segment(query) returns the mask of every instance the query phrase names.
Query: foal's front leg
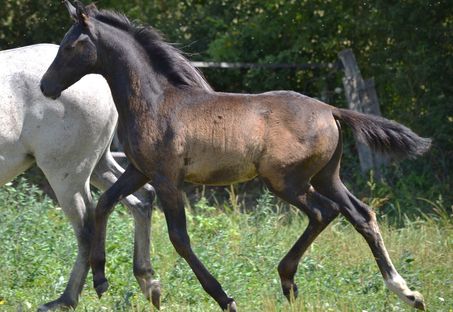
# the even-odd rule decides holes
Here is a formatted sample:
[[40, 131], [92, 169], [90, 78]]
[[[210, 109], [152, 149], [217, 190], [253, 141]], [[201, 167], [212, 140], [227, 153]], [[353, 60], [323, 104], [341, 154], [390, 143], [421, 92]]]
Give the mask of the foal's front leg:
[[[160, 284], [158, 280], [154, 278], [154, 271], [151, 264], [150, 257], [150, 234], [151, 226], [152, 206], [155, 196], [155, 189], [150, 185], [145, 183], [145, 186], [132, 195], [128, 196], [121, 201], [129, 210], [133, 216], [135, 225], [134, 236], [134, 252], [133, 271], [143, 293], [147, 299], [152, 301], [153, 305], [158, 308], [160, 307]], [[100, 159], [91, 177], [91, 182], [99, 188], [104, 191], [111, 187], [124, 172], [124, 170], [113, 158], [109, 150], [107, 150]]]
[[145, 184], [149, 179], [145, 176], [132, 165], [129, 165], [124, 173], [119, 178], [99, 199], [95, 212], [95, 225], [93, 238], [90, 255], [90, 263], [93, 274], [94, 287], [99, 297], [108, 289], [108, 283], [105, 277], [105, 241], [108, 217], [112, 211], [116, 203], [125, 197], [133, 193]]
[[185, 211], [181, 191], [175, 185], [164, 178], [156, 180], [160, 182], [155, 185], [158, 197], [162, 205], [166, 219], [170, 239], [178, 254], [186, 260], [189, 265], [204, 289], [210, 296], [214, 298], [223, 310], [233, 312], [237, 311], [235, 302], [233, 298], [228, 297], [222, 288], [219, 282], [214, 278], [197, 257], [190, 246], [190, 239], [187, 232]]

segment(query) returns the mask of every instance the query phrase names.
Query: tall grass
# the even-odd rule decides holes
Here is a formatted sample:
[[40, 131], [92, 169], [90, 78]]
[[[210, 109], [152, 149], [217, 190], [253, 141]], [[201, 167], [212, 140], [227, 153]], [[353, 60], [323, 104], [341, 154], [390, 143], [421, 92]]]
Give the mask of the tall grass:
[[[344, 219], [339, 218], [318, 238], [301, 261], [296, 279], [301, 296], [290, 306], [282, 294], [276, 267], [279, 261], [303, 231], [307, 223], [306, 218], [294, 209], [281, 209], [279, 202], [268, 192], [264, 192], [253, 211], [241, 212], [235, 200], [221, 207], [215, 207], [203, 197], [194, 204], [187, 204], [189, 230], [195, 252], [222, 284], [227, 293], [235, 298], [241, 311], [412, 311], [409, 307], [386, 289], [370, 251], [362, 238]], [[36, 188], [22, 180], [0, 189], [0, 311], [34, 310], [42, 303], [56, 298], [63, 290], [76, 254], [76, 244], [70, 226], [59, 209]], [[453, 226], [449, 214], [438, 213], [437, 217], [425, 216], [404, 220], [403, 225], [395, 228], [387, 218], [380, 218], [382, 232], [394, 264], [410, 285], [424, 294], [429, 311], [453, 311]], [[78, 311], [151, 311], [152, 307], [143, 298], [132, 274], [133, 221], [124, 208], [120, 205], [111, 216], [107, 236], [107, 276], [110, 280], [111, 287], [101, 300], [97, 299], [89, 276], [78, 307]], [[175, 252], [168, 238], [164, 215], [159, 210], [153, 214], [152, 243], [152, 262], [163, 286], [162, 311], [220, 311], [217, 305], [203, 290], [188, 266]], [[439, 209], [446, 209], [440, 204]]]

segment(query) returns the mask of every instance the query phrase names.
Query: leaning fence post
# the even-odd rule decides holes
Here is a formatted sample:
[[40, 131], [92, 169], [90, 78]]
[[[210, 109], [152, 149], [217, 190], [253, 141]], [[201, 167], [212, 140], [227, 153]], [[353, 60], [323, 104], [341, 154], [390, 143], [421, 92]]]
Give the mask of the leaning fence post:
[[[347, 49], [337, 53], [343, 65], [344, 71], [343, 83], [345, 91], [345, 95], [347, 100], [349, 109], [368, 114], [381, 115], [380, 110], [379, 103], [375, 88], [374, 81], [372, 78], [365, 81], [362, 77], [354, 55], [351, 49]], [[356, 139], [356, 146], [358, 151], [361, 169], [362, 173], [366, 173], [373, 168], [376, 178], [380, 178], [381, 176], [380, 167], [387, 162], [380, 154], [373, 153], [368, 146]]]

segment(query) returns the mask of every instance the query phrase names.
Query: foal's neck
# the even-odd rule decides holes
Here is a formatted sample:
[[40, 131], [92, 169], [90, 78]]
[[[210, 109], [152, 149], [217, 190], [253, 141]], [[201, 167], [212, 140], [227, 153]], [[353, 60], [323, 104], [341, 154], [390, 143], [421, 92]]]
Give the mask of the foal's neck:
[[108, 30], [101, 33], [102, 38], [97, 49], [101, 49], [99, 55], [103, 55], [100, 71], [108, 83], [120, 118], [127, 119], [129, 115], [141, 114], [145, 113], [152, 114], [163, 99], [164, 92], [169, 83], [166, 78], [156, 73], [152, 67], [149, 58], [144, 49], [132, 36], [122, 31], [106, 25]]

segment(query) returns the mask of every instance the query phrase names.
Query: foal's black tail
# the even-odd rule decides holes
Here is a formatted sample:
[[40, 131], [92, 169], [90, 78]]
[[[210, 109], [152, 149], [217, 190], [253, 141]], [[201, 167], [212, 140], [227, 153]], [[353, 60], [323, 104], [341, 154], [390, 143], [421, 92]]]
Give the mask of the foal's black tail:
[[351, 126], [354, 134], [358, 139], [369, 146], [376, 151], [390, 156], [399, 159], [407, 157], [413, 158], [423, 154], [431, 147], [431, 139], [420, 137], [408, 128], [396, 122], [374, 115], [368, 115], [345, 109], [333, 108], [332, 113], [335, 119], [342, 121]]

